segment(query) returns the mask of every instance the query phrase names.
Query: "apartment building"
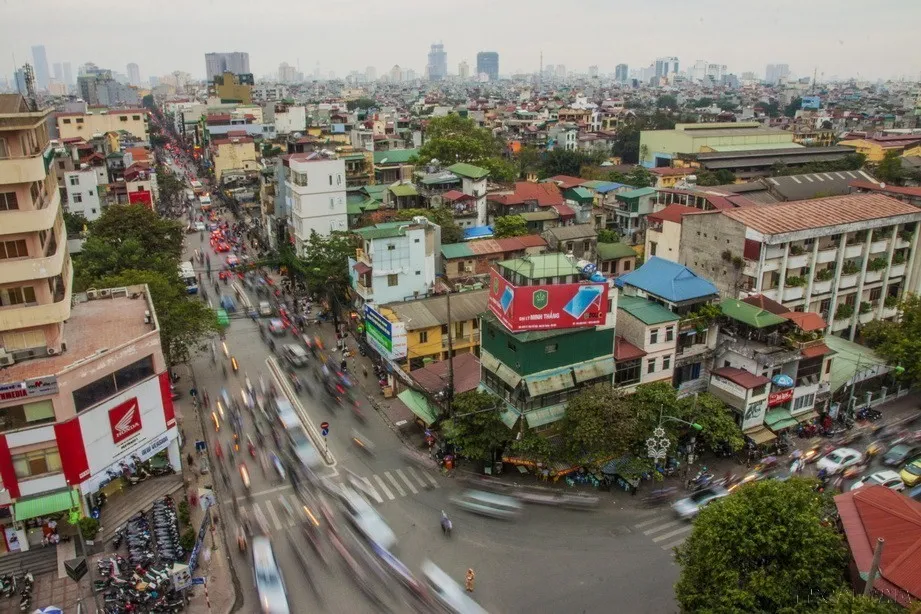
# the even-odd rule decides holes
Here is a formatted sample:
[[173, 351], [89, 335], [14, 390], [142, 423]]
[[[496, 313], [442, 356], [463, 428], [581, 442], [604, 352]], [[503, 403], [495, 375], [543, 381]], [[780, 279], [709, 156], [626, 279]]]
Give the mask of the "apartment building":
[[916, 231], [921, 213], [916, 207], [880, 194], [854, 194], [756, 207], [748, 207], [682, 216], [679, 260], [699, 274], [713, 280], [722, 295], [735, 298], [756, 292], [781, 303], [791, 311], [818, 312], [829, 324], [832, 333], [853, 340], [860, 326], [871, 320], [895, 318], [898, 300], [908, 292], [917, 292], [920, 278]]
[[239, 135], [215, 139], [211, 143], [211, 152], [215, 181], [220, 184], [223, 178], [226, 182], [225, 175], [237, 177], [256, 173], [259, 169], [256, 146], [252, 137]]
[[67, 209], [70, 213], [81, 214], [89, 221], [94, 221], [102, 215], [102, 202], [99, 191], [98, 176], [94, 169], [84, 164], [80, 169], [66, 172], [63, 177], [67, 196]]
[[81, 112], [68, 112], [54, 114], [58, 130], [59, 138], [63, 140], [80, 137], [88, 141], [96, 135], [111, 132], [125, 131], [141, 141], [149, 142], [149, 124], [148, 111], [144, 109], [132, 108], [134, 109], [94, 109]]
[[325, 155], [319, 152], [286, 155], [282, 157], [285, 179], [285, 192], [288, 202], [289, 220], [298, 253], [303, 253], [303, 249], [312, 232], [326, 237], [332, 232], [347, 231], [346, 173], [344, 161], [331, 155]]

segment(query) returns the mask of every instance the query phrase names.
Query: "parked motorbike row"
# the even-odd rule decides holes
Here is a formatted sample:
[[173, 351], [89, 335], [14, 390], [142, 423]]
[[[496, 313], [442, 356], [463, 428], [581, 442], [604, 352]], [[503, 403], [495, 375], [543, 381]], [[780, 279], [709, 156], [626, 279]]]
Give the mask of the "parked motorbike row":
[[26, 612], [31, 609], [32, 593], [34, 583], [34, 579], [31, 573], [23, 574], [8, 574], [0, 577], [0, 594], [4, 597], [11, 598], [18, 592], [20, 596], [20, 612]]
[[142, 567], [138, 566], [133, 567], [122, 557], [117, 555], [110, 558], [100, 560], [97, 564], [98, 574], [104, 579], [94, 580], [94, 592], [102, 592], [105, 614], [121, 614], [127, 612], [146, 612], [150, 614], [171, 614], [181, 611], [184, 607], [184, 601], [181, 595], [171, 589], [171, 580], [168, 565]]
[[157, 559], [164, 563], [170, 563], [183, 559], [186, 553], [179, 543], [179, 532], [178, 517], [172, 500], [168, 495], [155, 502], [148, 518], [143, 511], [131, 518], [124, 527], [117, 530], [112, 544], [117, 550], [124, 541], [128, 547], [129, 561], [132, 566], [145, 566]]

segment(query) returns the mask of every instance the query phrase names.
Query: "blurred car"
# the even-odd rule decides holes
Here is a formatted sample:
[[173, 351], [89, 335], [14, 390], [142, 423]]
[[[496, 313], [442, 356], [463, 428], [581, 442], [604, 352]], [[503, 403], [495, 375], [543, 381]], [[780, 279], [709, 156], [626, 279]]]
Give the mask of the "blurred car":
[[717, 500], [727, 496], [730, 494], [727, 489], [719, 485], [714, 485], [702, 489], [696, 492], [689, 497], [676, 501], [671, 507], [681, 519], [692, 519], [699, 513], [702, 508]]
[[424, 581], [431, 595], [448, 611], [454, 614], [486, 614], [487, 611], [477, 604], [466, 592], [464, 588], [460, 585], [448, 574], [429, 560], [425, 560], [421, 569]]
[[856, 490], [862, 487], [870, 485], [882, 485], [892, 490], [899, 491], [903, 490], [905, 486], [899, 474], [891, 470], [883, 470], [863, 477], [851, 486], [850, 490]]
[[903, 467], [900, 473], [900, 477], [907, 486], [912, 487], [921, 484], [921, 458], [916, 458]]
[[226, 259], [226, 262], [228, 266], [232, 268], [236, 267], [239, 263], [239, 258], [235, 255], [228, 255]]
[[252, 541], [253, 564], [255, 585], [259, 599], [260, 611], [264, 614], [286, 614], [290, 612], [283, 578], [275, 557], [270, 540], [266, 537], [255, 537]]
[[921, 445], [917, 445], [910, 443], [899, 443], [891, 448], [882, 458], [883, 464], [887, 466], [897, 466], [909, 461], [921, 455]]
[[475, 514], [501, 519], [511, 519], [521, 514], [523, 506], [516, 498], [509, 496], [478, 490], [466, 490], [459, 495], [451, 499], [458, 507]]
[[297, 344], [287, 344], [282, 347], [282, 353], [290, 364], [294, 367], [301, 367], [306, 365], [308, 360], [308, 355], [304, 348]]
[[395, 534], [366, 498], [349, 486], [341, 486], [338, 495], [346, 516], [354, 527], [368, 540], [377, 544], [387, 550], [391, 550], [397, 541]]
[[863, 455], [858, 451], [852, 448], [842, 447], [834, 450], [819, 460], [816, 465], [817, 470], [825, 469], [829, 473], [836, 473], [845, 469], [853, 465], [861, 464], [863, 461]]
[[194, 230], [201, 232], [203, 232], [207, 229], [205, 224], [203, 223], [205, 222], [195, 222], [194, 226]]
[[265, 317], [270, 317], [273, 313], [273, 309], [269, 301], [260, 301], [258, 307], [259, 315]]
[[285, 326], [283, 321], [279, 319], [271, 319], [268, 328], [270, 333], [274, 335], [281, 336], [285, 334]]

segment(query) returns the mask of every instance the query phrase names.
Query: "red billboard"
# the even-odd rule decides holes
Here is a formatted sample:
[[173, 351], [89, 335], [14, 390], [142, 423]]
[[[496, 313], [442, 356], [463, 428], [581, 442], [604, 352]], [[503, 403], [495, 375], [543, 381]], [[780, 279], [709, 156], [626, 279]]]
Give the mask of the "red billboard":
[[534, 330], [562, 329], [603, 325], [606, 317], [608, 298], [608, 285], [604, 283], [579, 283], [526, 286], [513, 286], [495, 270], [491, 268], [490, 280], [489, 307], [506, 328], [514, 332]]
[[129, 204], [141, 204], [151, 208], [152, 206], [152, 193], [149, 191], [139, 190], [137, 191], [128, 193], [129, 199]]
[[141, 412], [137, 398], [132, 398], [109, 410], [109, 418], [113, 440], [116, 445], [140, 431], [142, 427], [141, 418]]
[[771, 393], [768, 398], [768, 407], [774, 407], [783, 404], [792, 400], [794, 395], [794, 391], [793, 388]]

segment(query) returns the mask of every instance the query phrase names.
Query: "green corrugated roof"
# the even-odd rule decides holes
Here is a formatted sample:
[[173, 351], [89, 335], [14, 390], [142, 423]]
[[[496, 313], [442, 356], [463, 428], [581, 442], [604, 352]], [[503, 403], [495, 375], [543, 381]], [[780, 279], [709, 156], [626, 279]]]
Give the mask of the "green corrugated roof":
[[632, 296], [621, 295], [618, 300], [618, 308], [623, 310], [644, 323], [648, 325], [662, 324], [668, 322], [678, 321], [680, 317], [663, 306], [643, 298]]
[[785, 318], [774, 314], [754, 305], [740, 301], [736, 299], [728, 299], [721, 302], [719, 306], [724, 316], [734, 319], [754, 328], [764, 328], [781, 324], [787, 321]]
[[410, 196], [415, 196], [419, 194], [413, 184], [399, 184], [397, 185], [390, 186], [390, 190], [395, 196], [399, 197]]
[[442, 245], [441, 251], [444, 258], [453, 259], [451, 258], [473, 257], [473, 252], [467, 243], [454, 243], [452, 244], [448, 244]]
[[575, 196], [575, 199], [593, 200], [593, 193], [588, 189], [580, 186], [573, 188], [567, 189], [564, 194], [569, 195], [571, 194]]
[[646, 196], [652, 195], [656, 193], [656, 189], [649, 187], [640, 188], [617, 194], [616, 197], [618, 200], [625, 199], [633, 199]]
[[489, 174], [489, 171], [471, 164], [463, 163], [457, 163], [447, 168], [448, 170], [460, 176], [475, 180], [481, 179], [485, 177]]
[[367, 240], [403, 236], [402, 228], [412, 223], [410, 222], [393, 222], [378, 224], [374, 226], [357, 229], [353, 231], [364, 239]]
[[623, 243], [618, 242], [616, 243], [598, 243], [597, 248], [598, 260], [610, 260], [637, 255], [634, 249]]
[[420, 180], [425, 185], [436, 185], [456, 183], [460, 183], [460, 179], [459, 177], [447, 175], [448, 176], [433, 175]]
[[601, 187], [608, 185], [612, 185], [614, 183], [609, 181], [595, 180], [583, 182], [580, 187], [596, 190]]
[[364, 158], [364, 154], [360, 153], [350, 153], [339, 156], [344, 160], [358, 160]]
[[390, 164], [407, 163], [410, 158], [418, 154], [419, 149], [399, 149], [395, 150], [392, 150], [373, 153], [374, 161], [375, 164]]
[[849, 385], [852, 379], [856, 378], [858, 383], [873, 376], [877, 369], [881, 372], [886, 372], [891, 369], [886, 365], [886, 360], [878, 355], [871, 349], [854, 342], [830, 334], [823, 338], [828, 348], [835, 352], [835, 358], [831, 362], [832, 366], [829, 381], [830, 388], [833, 393]]
[[387, 191], [388, 186], [383, 184], [376, 184], [374, 185], [368, 185], [364, 186], [360, 189], [366, 192], [370, 196], [375, 197], [376, 195], [380, 195], [379, 201], [383, 198], [383, 193]]
[[358, 203], [352, 202], [347, 202], [347, 215], [360, 215], [362, 212], [362, 210]]
[[531, 279], [581, 274], [579, 270], [564, 254], [541, 254], [499, 262], [500, 266], [520, 274], [526, 278]]
[[436, 421], [437, 417], [436, 411], [432, 408], [427, 399], [421, 394], [411, 389], [407, 389], [397, 395], [397, 398], [405, 404], [410, 410], [427, 424], [430, 425]]
[[14, 520], [22, 521], [55, 513], [75, 508], [79, 508], [80, 504], [79, 497], [75, 490], [68, 490], [63, 492], [59, 492], [29, 499], [17, 501], [14, 505]]

